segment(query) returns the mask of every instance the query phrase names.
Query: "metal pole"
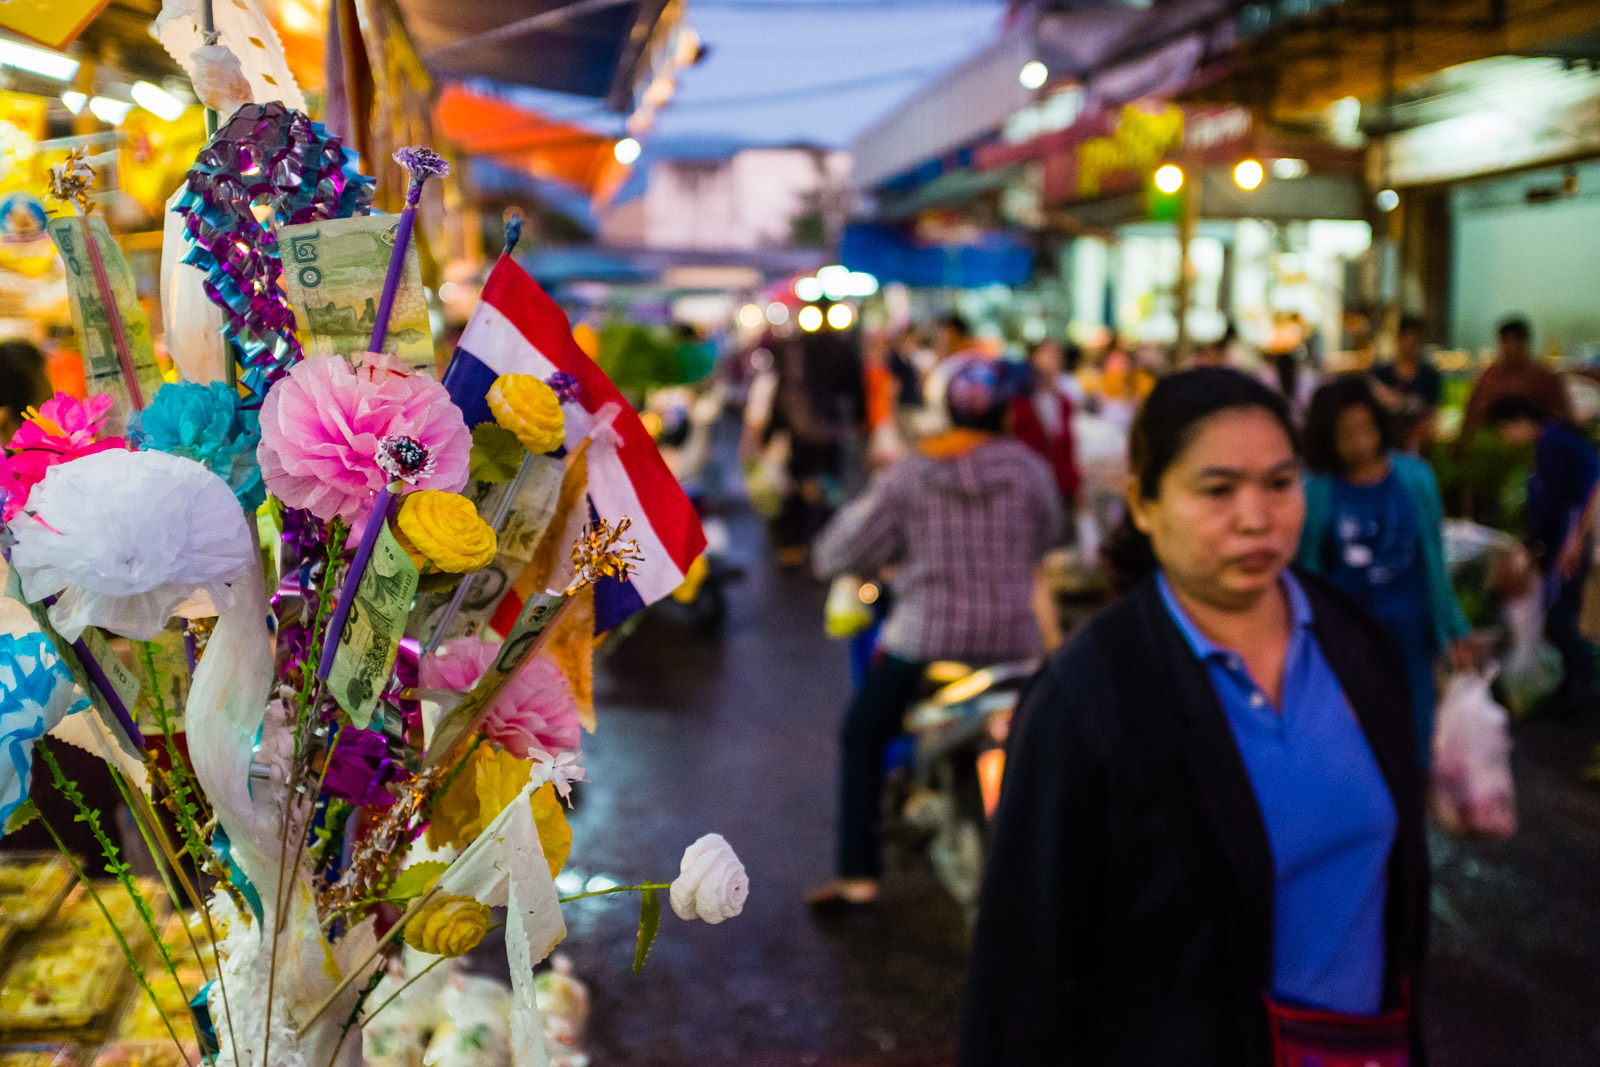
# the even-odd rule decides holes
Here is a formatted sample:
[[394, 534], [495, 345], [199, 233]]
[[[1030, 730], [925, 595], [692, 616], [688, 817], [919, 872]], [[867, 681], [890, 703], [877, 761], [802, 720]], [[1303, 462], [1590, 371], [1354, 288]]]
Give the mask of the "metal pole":
[[1197, 160], [1195, 166], [1187, 166], [1181, 190], [1178, 232], [1180, 255], [1175, 300], [1176, 304], [1177, 336], [1169, 361], [1173, 370], [1179, 367], [1189, 358], [1192, 342], [1189, 333], [1187, 314], [1193, 291], [1193, 266], [1191, 247], [1196, 231], [1200, 209], [1200, 185], [1204, 177], [1203, 160]]

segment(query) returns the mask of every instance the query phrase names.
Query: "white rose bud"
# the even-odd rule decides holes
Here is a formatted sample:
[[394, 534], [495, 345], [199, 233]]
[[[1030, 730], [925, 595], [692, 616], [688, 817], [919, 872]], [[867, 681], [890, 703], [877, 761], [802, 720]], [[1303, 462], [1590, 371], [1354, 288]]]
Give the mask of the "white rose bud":
[[720, 834], [708, 834], [689, 847], [683, 855], [679, 876], [670, 886], [670, 899], [673, 910], [682, 919], [691, 921], [698, 918], [712, 925], [740, 915], [749, 891], [749, 881], [745, 868], [731, 847]]

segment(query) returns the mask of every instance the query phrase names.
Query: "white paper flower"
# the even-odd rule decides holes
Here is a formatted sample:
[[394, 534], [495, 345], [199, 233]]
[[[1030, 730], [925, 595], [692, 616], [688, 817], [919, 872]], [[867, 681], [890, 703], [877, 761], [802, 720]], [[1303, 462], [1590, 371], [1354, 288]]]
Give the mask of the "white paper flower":
[[50, 610], [51, 621], [68, 641], [76, 638], [86, 626], [94, 625], [136, 640], [152, 640], [175, 614], [192, 619], [217, 615], [234, 604], [232, 585], [250, 574], [254, 551], [243, 511], [226, 483], [197, 461], [161, 452], [110, 450], [54, 466], [30, 496], [27, 508], [35, 517], [18, 516], [11, 524], [16, 540], [12, 558], [29, 601], [60, 595]]
[[563, 799], [567, 799], [570, 808], [571, 784], [586, 780], [586, 770], [579, 762], [579, 753], [571, 751], [564, 751], [554, 755], [539, 749], [532, 749], [529, 754], [535, 765], [534, 773], [549, 781]]
[[683, 920], [700, 919], [713, 925], [737, 916], [741, 913], [749, 892], [749, 881], [745, 868], [731, 847], [720, 834], [708, 834], [697, 841], [686, 850], [682, 858], [679, 877], [670, 885], [670, 898], [673, 911]]

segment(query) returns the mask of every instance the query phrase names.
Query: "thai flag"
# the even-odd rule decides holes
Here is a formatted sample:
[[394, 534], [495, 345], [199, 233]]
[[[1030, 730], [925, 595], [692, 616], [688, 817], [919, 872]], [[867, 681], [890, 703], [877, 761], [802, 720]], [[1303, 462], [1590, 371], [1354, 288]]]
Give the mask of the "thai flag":
[[508, 256], [502, 255], [494, 266], [443, 380], [470, 427], [493, 419], [485, 397], [497, 376], [508, 373], [528, 373], [543, 379], [561, 370], [577, 379], [582, 391], [578, 402], [592, 417], [609, 402], [622, 409], [613, 426], [620, 439], [619, 448], [589, 450], [589, 495], [593, 513], [615, 525], [624, 517], [633, 520], [626, 536], [637, 541], [642, 560], [628, 581], [604, 580], [596, 586], [596, 631], [603, 632], [676, 589], [707, 543], [696, 513], [635, 412], [596, 363], [577, 346], [563, 310]]

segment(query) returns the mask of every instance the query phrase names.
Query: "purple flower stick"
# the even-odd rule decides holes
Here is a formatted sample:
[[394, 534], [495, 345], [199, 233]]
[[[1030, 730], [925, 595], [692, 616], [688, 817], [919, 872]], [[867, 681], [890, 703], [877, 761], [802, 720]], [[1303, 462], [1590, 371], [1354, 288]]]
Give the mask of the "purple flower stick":
[[411, 174], [405, 205], [400, 217], [390, 261], [376, 314], [368, 351], [381, 353], [410, 242], [423, 184], [430, 177], [448, 175], [449, 164], [433, 151], [422, 146], [399, 149], [392, 158]]
[[326, 629], [321, 656], [316, 673], [320, 680], [327, 681], [351, 609], [356, 591], [374, 548], [380, 531], [387, 522], [396, 497], [391, 490], [391, 485], [387, 482], [376, 497], [366, 526]]

